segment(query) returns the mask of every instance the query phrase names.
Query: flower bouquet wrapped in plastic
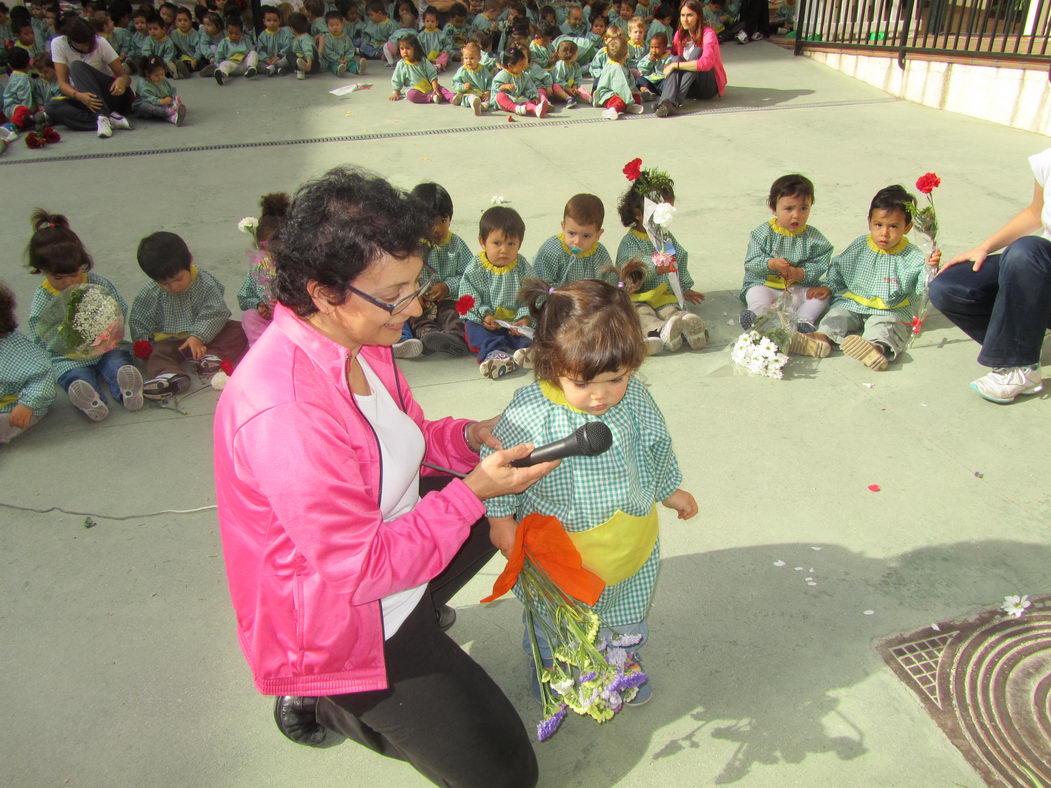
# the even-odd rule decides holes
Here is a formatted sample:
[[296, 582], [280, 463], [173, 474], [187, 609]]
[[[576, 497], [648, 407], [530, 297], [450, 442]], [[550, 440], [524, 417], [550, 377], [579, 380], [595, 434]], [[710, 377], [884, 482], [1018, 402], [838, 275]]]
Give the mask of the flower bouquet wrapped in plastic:
[[90, 360], [116, 348], [124, 337], [124, 319], [121, 306], [106, 288], [95, 284], [88, 283], [70, 287], [62, 291], [58, 297], [54, 298], [40, 316], [37, 331], [51, 353], [78, 360]]
[[642, 159], [636, 158], [626, 164], [622, 171], [629, 181], [636, 182], [644, 197], [643, 218], [643, 225], [656, 251], [652, 257], [653, 266], [668, 275], [668, 280], [681, 309], [685, 309], [685, 300], [676, 265], [677, 259], [677, 251], [668, 228], [674, 218], [676, 207], [665, 199], [665, 195], [673, 191], [671, 177], [665, 172], [654, 168], [642, 169]]
[[788, 350], [797, 324], [797, 317], [789, 307], [792, 295], [786, 289], [778, 297], [768, 312], [759, 317], [750, 329], [741, 334], [731, 348], [731, 358], [737, 369], [751, 375], [782, 379], [784, 366], [789, 362]]
[[[493, 593], [481, 602], [492, 602], [514, 587], [525, 608], [529, 636], [545, 717], [537, 726], [538, 741], [545, 741], [556, 732], [569, 710], [602, 722], [612, 719], [635, 694], [648, 677], [640, 671], [631, 672], [634, 656], [629, 648], [639, 642], [641, 636], [617, 636], [599, 639], [599, 618], [589, 606], [596, 602], [604, 587], [603, 581], [581, 565], [580, 555], [556, 518], [532, 514], [522, 520], [516, 532], [516, 541], [505, 568], [494, 585]], [[550, 648], [552, 664], [544, 664], [535, 630], [541, 631]]]

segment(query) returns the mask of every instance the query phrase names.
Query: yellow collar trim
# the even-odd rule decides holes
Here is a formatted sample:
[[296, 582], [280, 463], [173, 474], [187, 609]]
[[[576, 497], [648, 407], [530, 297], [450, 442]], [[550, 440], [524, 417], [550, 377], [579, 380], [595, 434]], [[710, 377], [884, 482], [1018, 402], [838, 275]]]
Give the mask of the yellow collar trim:
[[563, 233], [559, 233], [557, 236], [562, 246], [564, 252], [578, 258], [586, 258], [591, 256], [596, 253], [599, 243], [596, 241], [589, 251], [573, 252], [571, 249], [565, 242]]
[[40, 285], [43, 290], [53, 296], [58, 296], [62, 292], [55, 288], [45, 279]]
[[544, 397], [554, 404], [565, 407], [575, 412], [587, 415], [586, 412], [575, 407], [569, 403], [563, 391], [557, 386], [545, 380], [540, 380], [539, 383], [540, 390]]
[[484, 250], [479, 253], [479, 260], [483, 267], [491, 273], [501, 275], [510, 272], [516, 267], [518, 262], [517, 258], [512, 264], [502, 267], [496, 266], [489, 261]]
[[191, 279], [191, 285], [196, 282], [197, 278], [198, 278], [199, 270], [196, 264], [191, 263], [190, 271]]
[[648, 234], [644, 231], [639, 230], [635, 229], [630, 229], [628, 233], [641, 240], [649, 240]]
[[446, 233], [442, 240], [436, 243], [433, 242], [428, 239], [426, 243], [433, 248], [438, 247], [444, 247], [448, 245], [451, 240], [452, 236], [451, 230]]
[[782, 227], [777, 222], [776, 217], [772, 217], [769, 221], [769, 224], [773, 231], [780, 235], [788, 237], [796, 237], [806, 232], [807, 226], [805, 225], [797, 231], [792, 231]]
[[910, 244], [907, 238], [903, 236], [897, 245], [888, 249], [884, 249], [874, 242], [871, 235], [869, 235], [866, 240], [869, 248], [873, 251], [882, 254], [900, 254]]

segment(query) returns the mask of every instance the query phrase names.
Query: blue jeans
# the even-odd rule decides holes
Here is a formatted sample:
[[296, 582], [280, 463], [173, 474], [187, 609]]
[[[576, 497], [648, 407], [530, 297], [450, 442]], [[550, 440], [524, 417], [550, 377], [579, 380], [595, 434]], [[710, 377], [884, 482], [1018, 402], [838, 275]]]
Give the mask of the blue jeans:
[[1012, 243], [1000, 254], [990, 255], [977, 273], [965, 262], [945, 270], [931, 282], [930, 300], [946, 317], [982, 346], [977, 362], [988, 367], [1020, 367], [1038, 363], [1045, 330], [1051, 326], [1051, 241], [1029, 235]]
[[77, 380], [85, 381], [99, 392], [102, 400], [106, 401], [105, 393], [98, 384], [99, 378], [107, 384], [110, 392], [117, 402], [122, 401], [121, 390], [117, 382], [117, 373], [120, 368], [126, 365], [133, 365], [132, 357], [127, 351], [121, 348], [117, 348], [102, 355], [94, 365], [75, 368], [63, 374], [57, 382], [66, 391]]
[[529, 347], [532, 341], [522, 336], [512, 335], [508, 329], [502, 327], [495, 331], [490, 331], [480, 324], [472, 321], [465, 321], [468, 344], [471, 350], [475, 352], [478, 360], [483, 362], [490, 353], [500, 351], [512, 356], [515, 350]]

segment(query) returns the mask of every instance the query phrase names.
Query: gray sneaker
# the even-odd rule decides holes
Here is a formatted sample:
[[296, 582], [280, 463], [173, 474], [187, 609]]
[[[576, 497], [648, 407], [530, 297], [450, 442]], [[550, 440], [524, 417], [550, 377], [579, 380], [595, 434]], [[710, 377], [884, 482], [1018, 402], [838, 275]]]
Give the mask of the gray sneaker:
[[394, 344], [392, 348], [394, 357], [405, 359], [418, 357], [422, 354], [424, 346], [420, 340], [415, 338], [409, 338]]
[[101, 422], [109, 416], [109, 409], [96, 389], [84, 380], [75, 380], [66, 392], [71, 404], [82, 412], [91, 420], [95, 422]]
[[972, 382], [969, 387], [991, 403], [1006, 404], [1012, 402], [1019, 396], [1036, 394], [1041, 392], [1043, 388], [1039, 365], [1020, 367], [994, 368], [984, 376]]

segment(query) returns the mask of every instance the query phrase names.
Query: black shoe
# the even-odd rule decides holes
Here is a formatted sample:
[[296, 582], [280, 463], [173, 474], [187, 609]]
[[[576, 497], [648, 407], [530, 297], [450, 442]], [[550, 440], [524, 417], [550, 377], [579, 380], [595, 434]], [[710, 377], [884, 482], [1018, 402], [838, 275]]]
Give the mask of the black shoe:
[[423, 334], [420, 338], [423, 344], [425, 351], [429, 353], [438, 352], [456, 356], [466, 353], [468, 349], [465, 340], [460, 336], [435, 330]]
[[317, 721], [316, 712], [318, 701], [317, 697], [279, 696], [275, 700], [274, 716], [277, 727], [285, 737], [296, 743], [313, 747], [323, 746], [329, 731]]
[[671, 102], [665, 101], [660, 102], [655, 111], [655, 115], [661, 118], [665, 118], [672, 114], [672, 107]]
[[222, 86], [224, 85], [225, 75], [222, 71], [217, 69], [214, 73], [214, 78], [218, 85]]
[[448, 605], [444, 605], [435, 611], [439, 627], [442, 631], [446, 631], [452, 627], [456, 620], [457, 615], [455, 609]]

